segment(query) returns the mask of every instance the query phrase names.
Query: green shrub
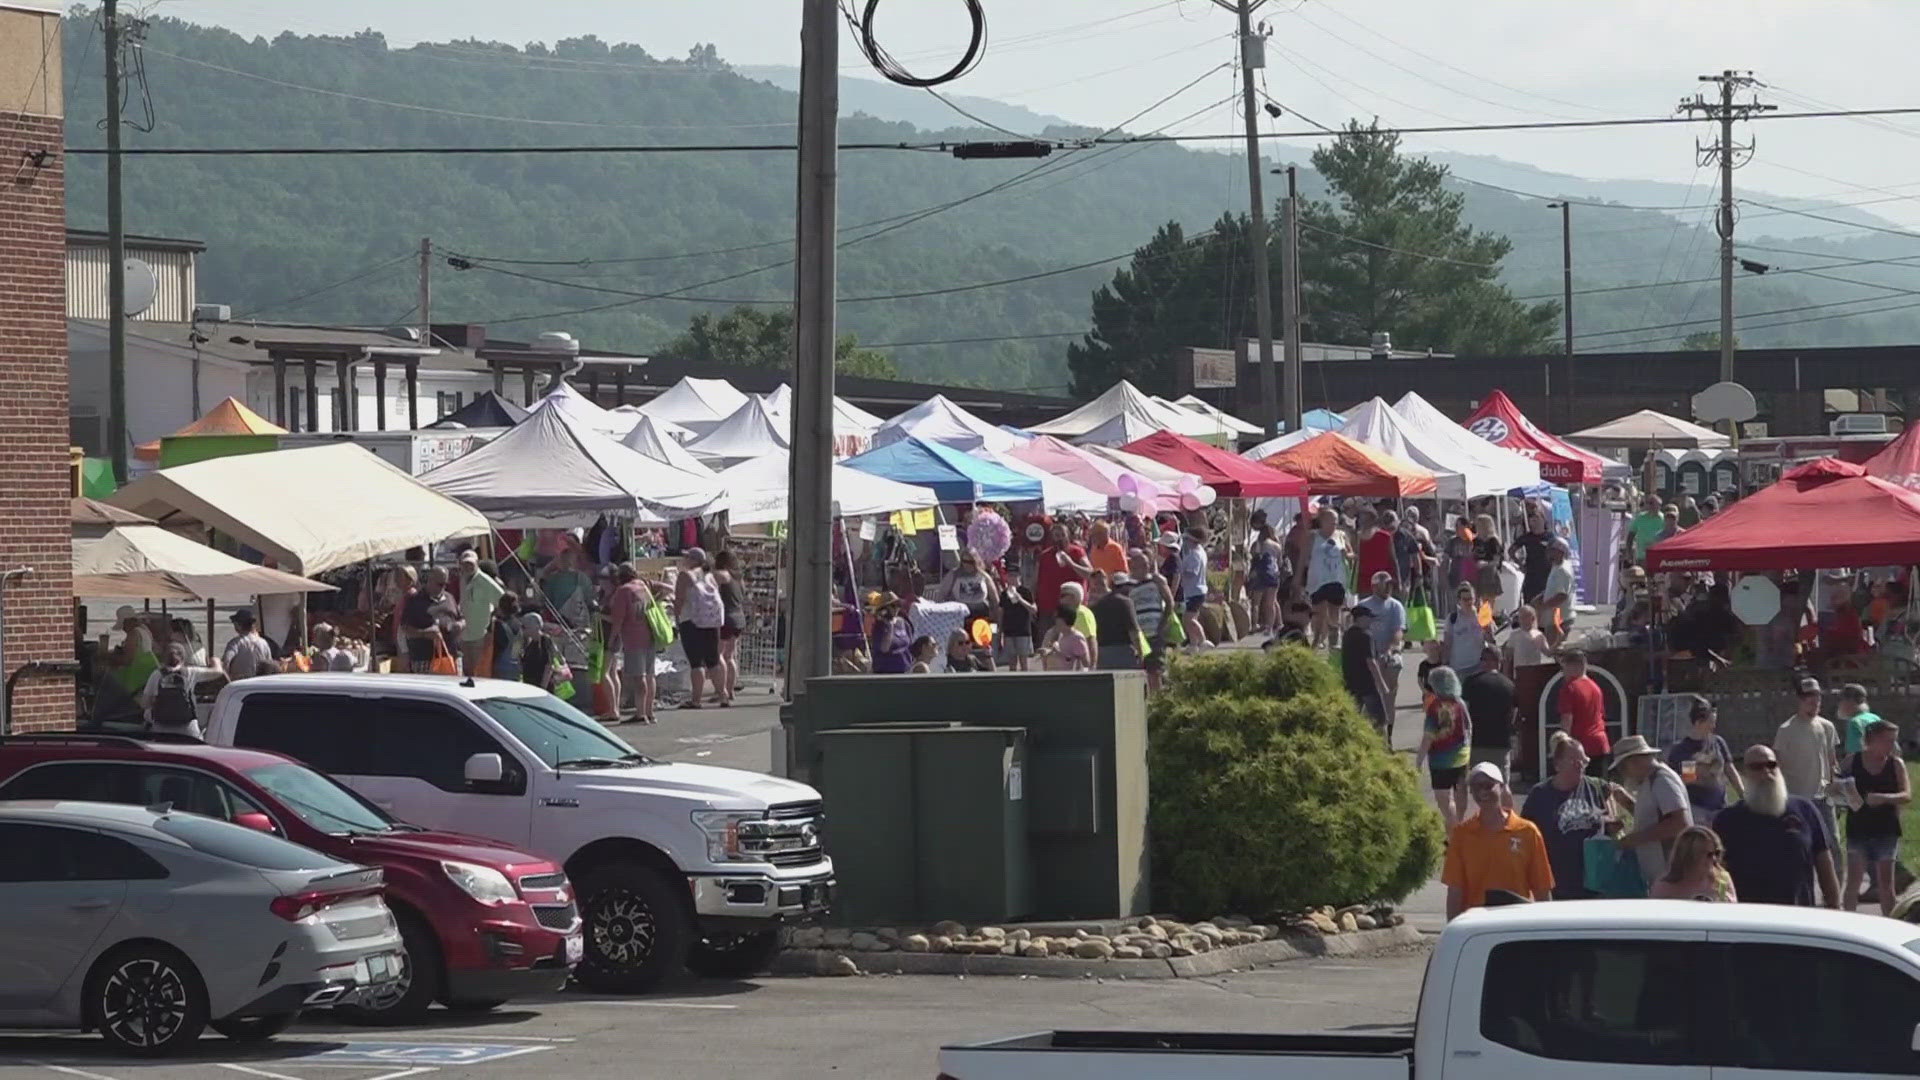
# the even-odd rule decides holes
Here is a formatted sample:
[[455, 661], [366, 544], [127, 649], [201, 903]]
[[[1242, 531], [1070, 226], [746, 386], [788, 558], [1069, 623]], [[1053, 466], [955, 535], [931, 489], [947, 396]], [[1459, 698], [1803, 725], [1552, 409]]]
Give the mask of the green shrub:
[[1150, 712], [1151, 839], [1158, 904], [1193, 918], [1233, 911], [1261, 915], [1327, 904], [1402, 899], [1427, 881], [1442, 851], [1440, 818], [1421, 796], [1414, 771], [1387, 751], [1323, 660], [1304, 649], [1290, 648], [1263, 654], [1239, 652], [1181, 661], [1175, 668], [1172, 691], [1156, 698]]

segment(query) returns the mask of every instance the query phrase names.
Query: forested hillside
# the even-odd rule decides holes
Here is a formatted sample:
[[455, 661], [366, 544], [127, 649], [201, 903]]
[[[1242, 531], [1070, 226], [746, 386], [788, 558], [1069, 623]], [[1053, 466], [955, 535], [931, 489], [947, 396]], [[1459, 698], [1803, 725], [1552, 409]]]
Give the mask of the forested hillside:
[[[128, 158], [127, 229], [205, 239], [200, 297], [264, 319], [390, 323], [412, 317], [417, 239], [473, 260], [473, 269], [434, 268], [434, 319], [483, 322], [503, 334], [565, 328], [598, 347], [656, 349], [685, 331], [693, 315], [790, 296], [794, 158], [787, 152]], [[1156, 143], [1059, 153], [1047, 161], [963, 162], [933, 151], [856, 150], [841, 155], [841, 328], [892, 357], [904, 376], [1064, 392], [1068, 343], [1090, 326], [1090, 295], [1169, 220], [1197, 233], [1245, 202], [1245, 163], [1231, 156]], [[790, 144], [795, 95], [735, 73], [710, 48], [672, 59], [590, 38], [519, 47], [471, 41], [390, 50], [381, 36], [245, 38], [163, 17], [152, 22], [145, 55], [154, 129], [127, 133], [128, 147], [169, 147]], [[1887, 341], [1920, 337], [1920, 318], [1893, 303], [1813, 308], [1836, 301], [1904, 295], [1911, 270], [1884, 264], [1831, 271], [1866, 286], [1779, 270], [1917, 253], [1908, 239], [1873, 234], [1840, 246], [1809, 238], [1782, 245], [1799, 253], [1742, 252], [1777, 269], [1741, 283], [1742, 312], [1796, 311], [1752, 319], [1742, 343]], [[1659, 212], [1576, 208], [1576, 270], [1582, 290], [1709, 276], [1712, 234]], [[1582, 343], [1630, 345], [1712, 328], [1712, 284], [1592, 293], [1575, 300]], [[1520, 297], [1559, 297], [1559, 220], [1541, 203], [1465, 184], [1467, 224], [1513, 240], [1498, 279]], [[100, 40], [86, 17], [66, 25], [70, 145], [101, 144]], [[97, 228], [105, 221], [101, 159], [77, 155], [70, 163], [70, 221]], [[857, 117], [841, 124], [843, 144], [988, 137], [966, 127], [934, 132]], [[1131, 126], [1145, 132], [1207, 105], [1215, 89], [1179, 98]], [[1143, 105], [1183, 82], [1186, 73], [1158, 73], [1127, 88]], [[1764, 245], [1765, 213], [1748, 209], [1741, 233]], [[1878, 306], [1896, 309], [1872, 318], [1793, 322]], [[1216, 342], [1223, 343], [1234, 302], [1226, 300]], [[1226, 279], [1221, 289], [1244, 296], [1245, 280]], [[1316, 198], [1325, 188], [1309, 174], [1302, 188]], [[137, 88], [128, 115], [146, 116]]]

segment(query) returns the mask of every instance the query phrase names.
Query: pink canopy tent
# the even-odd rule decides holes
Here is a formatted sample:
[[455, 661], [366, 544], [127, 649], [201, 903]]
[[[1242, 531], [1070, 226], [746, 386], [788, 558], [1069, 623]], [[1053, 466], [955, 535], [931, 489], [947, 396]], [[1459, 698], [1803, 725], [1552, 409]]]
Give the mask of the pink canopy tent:
[[[1040, 435], [1005, 452], [1010, 456], [1055, 475], [1116, 499], [1130, 493], [1140, 496], [1152, 505], [1143, 509], [1172, 511], [1179, 509], [1179, 495], [1174, 490], [1111, 459], [1099, 456], [1050, 436]], [[1123, 482], [1131, 477], [1131, 491]]]

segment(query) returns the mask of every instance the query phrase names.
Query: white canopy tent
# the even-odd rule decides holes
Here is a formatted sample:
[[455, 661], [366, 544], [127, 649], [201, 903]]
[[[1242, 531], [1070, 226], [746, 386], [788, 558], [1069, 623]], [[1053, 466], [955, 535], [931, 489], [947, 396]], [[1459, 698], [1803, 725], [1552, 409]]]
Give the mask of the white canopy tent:
[[1211, 419], [1185, 409], [1158, 401], [1142, 392], [1128, 381], [1122, 380], [1093, 401], [1072, 412], [1044, 423], [1029, 426], [1027, 430], [1035, 434], [1048, 434], [1071, 440], [1087, 434], [1121, 415], [1129, 415], [1148, 424], [1151, 430], [1167, 429], [1193, 438], [1217, 440], [1220, 434], [1218, 425]]
[[1504, 477], [1502, 491], [1526, 490], [1541, 487], [1538, 462], [1481, 438], [1452, 420], [1416, 392], [1409, 391], [1391, 408], [1418, 432], [1445, 446], [1463, 462], [1472, 462], [1481, 466], [1491, 475]]
[[679, 441], [667, 434], [667, 429], [678, 426], [642, 414], [633, 428], [619, 441], [627, 448], [686, 472], [702, 476], [713, 476], [715, 471], [689, 453]]
[[772, 391], [756, 395], [770, 414], [777, 416], [784, 414], [790, 408], [792, 393], [791, 387], [783, 382]]
[[1068, 440], [1077, 445], [1086, 446], [1094, 445], [1116, 447], [1131, 443], [1165, 429], [1165, 425], [1135, 414], [1123, 412], [1115, 415], [1091, 430]]
[[107, 503], [152, 519], [171, 531], [195, 527], [214, 528], [275, 560], [283, 570], [308, 576], [382, 555], [489, 532], [488, 522], [474, 508], [440, 493], [352, 442], [331, 442], [321, 445], [217, 458], [151, 472], [116, 492]]
[[1652, 410], [1644, 409], [1608, 422], [1566, 435], [1567, 440], [1595, 446], [1641, 448], [1714, 448], [1730, 446], [1729, 436], [1685, 420]]
[[768, 413], [758, 398], [746, 398], [743, 404], [732, 414], [688, 444], [686, 449], [700, 459], [723, 469], [736, 463], [788, 448], [788, 437], [785, 425], [776, 422]]
[[[682, 445], [696, 437], [695, 432], [681, 425], [668, 420], [649, 417], [656, 433]], [[644, 415], [639, 405], [628, 404], [617, 406], [609, 411], [616, 415], [627, 418], [627, 422], [635, 422]]]
[[74, 597], [138, 598], [195, 601], [291, 593], [333, 591], [333, 586], [240, 560], [201, 543], [151, 524], [117, 526], [98, 538], [72, 540]]
[[[719, 473], [718, 479], [728, 491], [724, 503], [732, 526], [790, 520], [789, 452], [783, 448], [743, 462]], [[901, 510], [933, 508], [939, 501], [930, 488], [906, 484], [835, 464], [830, 468], [835, 517], [855, 517]]]
[[1042, 487], [1042, 502], [1045, 509], [1051, 512], [1072, 512], [1103, 513], [1109, 509], [1110, 499], [1106, 494], [1055, 474], [1009, 453], [997, 453], [982, 449], [970, 451], [975, 456], [1039, 480]]
[[1185, 396], [1166, 403], [1172, 406], [1182, 408], [1210, 418], [1222, 429], [1237, 435], [1256, 436], [1263, 434], [1262, 429], [1258, 426], [1240, 419], [1230, 414], [1193, 394], [1189, 394]]
[[695, 475], [642, 454], [586, 428], [569, 423], [560, 410], [542, 409], [492, 442], [419, 477], [428, 487], [472, 505], [496, 526], [514, 528], [589, 526], [602, 515], [628, 516], [640, 524], [656, 525], [709, 512], [722, 497], [722, 487], [713, 475]]
[[1241, 457], [1255, 461], [1262, 461], [1266, 458], [1325, 433], [1322, 429], [1303, 426], [1299, 431], [1287, 432], [1265, 441], [1252, 448], [1241, 453]]
[[[885, 423], [882, 419], [837, 396], [833, 400], [833, 417], [834, 435], [838, 438], [851, 437], [865, 439]], [[792, 393], [788, 385], [783, 383], [773, 391], [756, 396], [761, 402], [766, 411], [783, 433], [789, 431], [791, 426]]]
[[1415, 428], [1381, 398], [1375, 397], [1349, 410], [1347, 423], [1337, 430], [1347, 437], [1419, 465], [1436, 474], [1436, 497], [1459, 499], [1504, 493], [1512, 488], [1511, 477], [1500, 470], [1485, 467], [1459, 453], [1448, 444]]
[[996, 453], [1010, 449], [1019, 443], [1015, 437], [958, 405], [943, 395], [936, 395], [885, 422], [872, 432], [873, 445], [887, 446], [909, 435], [969, 452], [984, 449]]
[[1088, 444], [1079, 448], [1116, 463], [1137, 474], [1152, 480], [1170, 490], [1176, 490], [1183, 481], [1191, 480], [1197, 483], [1203, 482], [1200, 477], [1147, 457], [1104, 445]]
[[719, 422], [733, 414], [748, 401], [748, 396], [723, 379], [703, 379], [685, 377], [658, 396], [638, 408], [646, 415], [699, 429], [696, 425]]
[[619, 438], [632, 428], [635, 419], [631, 414], [609, 410], [602, 407], [562, 380], [559, 386], [536, 402], [530, 411], [557, 410], [572, 423], [614, 438]]

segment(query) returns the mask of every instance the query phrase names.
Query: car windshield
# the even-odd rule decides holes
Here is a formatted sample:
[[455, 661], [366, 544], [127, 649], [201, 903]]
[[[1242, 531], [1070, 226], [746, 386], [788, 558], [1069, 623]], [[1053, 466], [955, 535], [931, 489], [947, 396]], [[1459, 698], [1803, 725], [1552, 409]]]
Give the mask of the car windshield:
[[289, 762], [267, 765], [246, 771], [245, 775], [281, 802], [305, 823], [320, 831], [335, 835], [388, 832], [394, 824], [386, 815], [334, 780], [307, 767]]
[[163, 815], [155, 820], [154, 828], [202, 853], [233, 862], [266, 870], [327, 870], [344, 869], [347, 865], [328, 856], [285, 840], [244, 827], [186, 813]]
[[479, 699], [475, 703], [550, 767], [604, 767], [650, 763], [647, 759], [596, 721], [553, 695], [542, 695], [537, 697], [499, 697]]

